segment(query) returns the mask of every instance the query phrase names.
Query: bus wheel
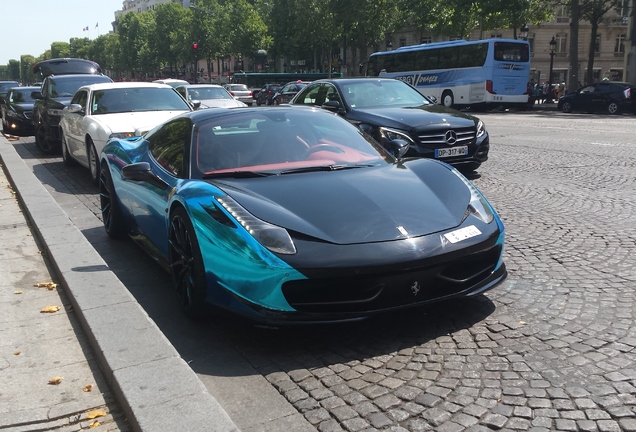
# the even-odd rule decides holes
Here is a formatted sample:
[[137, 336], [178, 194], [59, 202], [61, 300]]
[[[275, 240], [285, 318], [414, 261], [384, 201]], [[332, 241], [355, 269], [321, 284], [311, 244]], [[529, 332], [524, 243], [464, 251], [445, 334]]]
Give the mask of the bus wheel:
[[454, 99], [452, 91], [448, 90], [445, 90], [442, 95], [441, 100], [441, 104], [445, 106], [446, 107], [452, 107], [454, 103]]

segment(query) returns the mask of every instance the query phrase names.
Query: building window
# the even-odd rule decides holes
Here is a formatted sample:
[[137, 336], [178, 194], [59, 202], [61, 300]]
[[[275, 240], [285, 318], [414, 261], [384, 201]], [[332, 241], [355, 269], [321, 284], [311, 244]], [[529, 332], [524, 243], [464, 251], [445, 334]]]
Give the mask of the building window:
[[431, 43], [432, 41], [432, 37], [430, 36], [422, 36], [420, 39], [420, 43], [423, 44]]
[[557, 8], [556, 15], [556, 22], [559, 23], [569, 23], [570, 18], [570, 14], [569, 7], [567, 6], [560, 6]]
[[556, 43], [557, 41], [556, 50], [556, 56], [559, 57], [566, 57], [567, 53], [567, 33], [560, 33], [555, 36]]
[[500, 33], [498, 33], [494, 34], [494, 33], [489, 36], [492, 38], [503, 38], [502, 34]]
[[406, 41], [406, 37], [400, 37], [399, 40], [399, 46], [401, 47], [405, 47], [407, 45]]
[[534, 55], [534, 47], [535, 39], [535, 35], [534, 33], [530, 35], [529, 35], [527, 39], [530, 49], [530, 56], [533, 57]]
[[460, 40], [464, 39], [460, 36], [455, 36], [457, 37], [449, 37], [449, 41], [452, 41]]
[[625, 48], [626, 34], [620, 34], [616, 37], [616, 41], [614, 49], [614, 56], [617, 57], [623, 57], [625, 52]]

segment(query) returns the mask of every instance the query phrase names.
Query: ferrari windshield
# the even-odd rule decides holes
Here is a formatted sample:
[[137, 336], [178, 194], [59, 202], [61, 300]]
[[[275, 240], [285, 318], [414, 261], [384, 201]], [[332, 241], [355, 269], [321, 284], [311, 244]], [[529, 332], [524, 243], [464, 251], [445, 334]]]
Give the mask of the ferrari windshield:
[[212, 177], [244, 172], [257, 173], [299, 173], [315, 170], [328, 171], [346, 166], [367, 166], [394, 162], [394, 158], [385, 151], [379, 144], [342, 118], [320, 110], [279, 108], [274, 110], [245, 109], [235, 110], [230, 114], [211, 118], [198, 124], [193, 139], [193, 177], [197, 170], [201, 176]]

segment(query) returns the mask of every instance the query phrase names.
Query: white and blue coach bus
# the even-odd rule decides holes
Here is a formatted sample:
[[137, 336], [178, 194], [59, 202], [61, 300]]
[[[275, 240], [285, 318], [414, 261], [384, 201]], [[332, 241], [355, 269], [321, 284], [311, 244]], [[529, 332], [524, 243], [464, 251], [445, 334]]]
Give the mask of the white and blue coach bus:
[[473, 41], [459, 40], [401, 47], [395, 50], [373, 53], [368, 60], [367, 76], [392, 77], [406, 82], [417, 88], [423, 95], [435, 97], [440, 104], [460, 108], [470, 107], [474, 109], [493, 107], [522, 107], [528, 104], [527, 86], [530, 72], [530, 50], [528, 41], [498, 38]]

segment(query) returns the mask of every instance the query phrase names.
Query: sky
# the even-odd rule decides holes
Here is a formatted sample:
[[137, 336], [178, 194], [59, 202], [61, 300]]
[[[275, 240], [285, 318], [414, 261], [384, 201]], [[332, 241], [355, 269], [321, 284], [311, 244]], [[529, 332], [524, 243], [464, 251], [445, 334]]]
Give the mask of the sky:
[[3, 0], [0, 9], [2, 18], [0, 25], [2, 29], [3, 41], [0, 45], [0, 65], [7, 65], [10, 59], [19, 60], [21, 55], [30, 55], [37, 57], [49, 49], [52, 42], [68, 42], [72, 38], [77, 38], [87, 37], [91, 40], [112, 30], [112, 23], [115, 19], [115, 11], [122, 9], [123, 0]]

